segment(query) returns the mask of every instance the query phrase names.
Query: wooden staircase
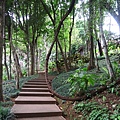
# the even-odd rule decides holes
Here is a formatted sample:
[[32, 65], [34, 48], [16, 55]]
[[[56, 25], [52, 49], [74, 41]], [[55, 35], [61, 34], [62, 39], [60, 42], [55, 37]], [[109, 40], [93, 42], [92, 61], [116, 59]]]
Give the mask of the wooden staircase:
[[[40, 75], [39, 79], [30, 80], [24, 84], [19, 95], [15, 100], [15, 103], [11, 110], [15, 115], [16, 116], [16, 120], [65, 120], [65, 118], [61, 115], [63, 114], [62, 112], [56, 104], [56, 100], [53, 98], [51, 93], [50, 93], [45, 80], [44, 74], [43, 71]], [[50, 81], [52, 78], [53, 77], [50, 77]]]

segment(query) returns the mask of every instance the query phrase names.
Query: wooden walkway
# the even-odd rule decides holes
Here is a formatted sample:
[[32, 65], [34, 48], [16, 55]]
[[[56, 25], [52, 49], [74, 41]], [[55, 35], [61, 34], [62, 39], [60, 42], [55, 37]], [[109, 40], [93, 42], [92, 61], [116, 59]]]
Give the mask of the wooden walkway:
[[[56, 100], [52, 97], [52, 95], [49, 91], [45, 80], [44, 73], [40, 73], [40, 77], [38, 79], [30, 80], [29, 81], [25, 83], [20, 92], [18, 97], [15, 99], [15, 103], [11, 110], [15, 115], [16, 116], [16, 120], [64, 120], [66, 119], [62, 116], [62, 112], [56, 104]], [[48, 78], [53, 79], [52, 77], [50, 78], [50, 77]]]

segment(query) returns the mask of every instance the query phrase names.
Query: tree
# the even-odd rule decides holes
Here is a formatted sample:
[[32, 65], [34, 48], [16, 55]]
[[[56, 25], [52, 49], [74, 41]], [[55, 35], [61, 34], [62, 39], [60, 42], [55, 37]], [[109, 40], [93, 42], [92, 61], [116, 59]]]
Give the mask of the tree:
[[[46, 16], [41, 4], [40, 4], [39, 0], [35, 0], [35, 1], [33, 0], [28, 2], [24, 1], [21, 2], [18, 0], [15, 3], [15, 11], [14, 11], [17, 17], [20, 29], [24, 32], [25, 36], [25, 40], [26, 39], [24, 42], [26, 46], [28, 54], [27, 52], [28, 57], [27, 55], [28, 61], [27, 60], [28, 64], [28, 73], [29, 71], [29, 57], [32, 59], [30, 59], [31, 61], [31, 74], [34, 74], [35, 72], [35, 58], [36, 54], [35, 50], [37, 45], [38, 38], [41, 34], [42, 28], [44, 24], [45, 20], [45, 18]], [[29, 52], [30, 50], [30, 54]]]
[[113, 17], [115, 19], [119, 26], [119, 30], [120, 28], [120, 0], [113, 0], [115, 1], [110, 0], [109, 2], [106, 0], [100, 0], [100, 4], [102, 4]]
[[2, 84], [2, 71], [3, 73], [2, 69], [3, 71], [2, 66], [2, 60], [3, 48], [4, 34], [4, 26], [5, 22], [4, 24], [5, 18], [5, 0], [2, 0], [0, 3], [0, 101], [3, 101], [3, 97]]
[[[67, 4], [62, 1], [61, 3], [59, 0], [57, 0], [54, 2], [51, 0], [50, 0], [51, 8], [45, 4], [46, 3], [42, 1], [44, 0], [40, 0], [40, 2], [41, 2], [43, 6], [51, 21], [53, 25], [54, 31], [54, 39], [57, 31], [56, 25], [57, 27], [58, 21], [57, 22], [58, 18], [60, 19], [62, 17], [63, 11], [61, 7], [64, 6], [64, 8]], [[56, 66], [59, 73], [58, 60], [58, 47], [59, 47], [61, 54], [62, 55], [65, 66], [65, 71], [69, 71], [68, 70], [67, 60], [64, 54], [63, 49], [59, 40], [59, 39], [59, 37], [57, 37], [58, 40], [54, 41], [56, 42], [56, 60], [55, 58]], [[60, 5], [60, 11], [58, 8]], [[49, 11], [49, 7], [50, 9], [51, 11]], [[50, 12], [52, 11], [52, 15]], [[61, 24], [64, 25], [64, 23]], [[61, 13], [60, 15], [58, 14]], [[53, 45], [54, 47], [54, 42]]]
[[103, 14], [104, 14], [103, 10], [103, 6], [100, 5], [100, 27], [99, 25], [100, 32], [100, 36], [103, 43], [103, 48], [106, 62], [107, 67], [110, 77], [110, 78], [112, 82], [115, 78], [115, 74], [111, 63], [110, 60], [108, 53], [107, 45], [104, 34], [103, 29]]
[[94, 12], [93, 4], [93, 0], [89, 0], [89, 36], [90, 46], [89, 50], [90, 48], [90, 60], [88, 68], [89, 70], [94, 68], [95, 67], [95, 63], [94, 52], [94, 43], [93, 30], [93, 12], [94, 14], [93, 10]]
[[[47, 81], [48, 79], [48, 75], [47, 77], [48, 73], [48, 64], [49, 58], [51, 54], [51, 52], [55, 43], [58, 39], [58, 35], [60, 31], [62, 25], [65, 19], [66, 19], [73, 9], [75, 4], [75, 0], [72, 0], [70, 4], [70, 6], [66, 13], [65, 13], [59, 22], [59, 23], [57, 27], [56, 32], [54, 39], [54, 41], [53, 41], [48, 53], [46, 59], [46, 66], [45, 70], [46, 72], [46, 76], [45, 74]], [[61, 98], [63, 97], [54, 92], [49, 84], [48, 85], [50, 86], [48, 86], [52, 93]]]

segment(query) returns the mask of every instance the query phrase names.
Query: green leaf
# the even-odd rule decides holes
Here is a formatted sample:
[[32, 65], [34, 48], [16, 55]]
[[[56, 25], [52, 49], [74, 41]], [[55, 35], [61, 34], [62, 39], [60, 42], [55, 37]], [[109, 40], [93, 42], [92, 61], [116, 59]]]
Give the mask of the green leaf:
[[96, 82], [92, 79], [88, 79], [88, 81], [90, 85], [94, 85], [95, 83]]
[[108, 75], [108, 69], [104, 67], [102, 68]]
[[118, 116], [118, 120], [120, 120], [120, 116]]

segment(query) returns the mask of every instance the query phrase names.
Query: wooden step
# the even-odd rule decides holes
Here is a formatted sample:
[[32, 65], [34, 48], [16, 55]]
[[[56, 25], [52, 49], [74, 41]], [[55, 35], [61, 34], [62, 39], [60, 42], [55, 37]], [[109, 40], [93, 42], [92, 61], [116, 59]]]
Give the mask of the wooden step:
[[21, 118], [32, 117], [44, 117], [48, 116], [46, 117], [57, 116], [62, 116], [62, 112], [56, 104], [14, 104], [14, 105], [11, 110], [12, 114], [13, 112], [17, 118]]
[[47, 85], [47, 83], [45, 82], [27, 82], [24, 84], [36, 85]]
[[49, 92], [21, 92], [20, 91], [19, 96], [51, 96], [53, 95]]
[[15, 104], [56, 104], [56, 100], [53, 98], [49, 96], [50, 97], [41, 97], [27, 96], [18, 96], [15, 100]]
[[26, 118], [18, 118], [15, 120], [66, 120], [64, 117], [60, 116], [55, 116], [51, 117], [38, 117]]
[[29, 80], [26, 82], [46, 82], [46, 80], [38, 80], [34, 79], [36, 80]]
[[48, 92], [50, 90], [47, 88], [22, 88], [21, 91], [24, 92]]
[[46, 85], [32, 85], [26, 84], [28, 85], [24, 85], [21, 87], [26, 88], [48, 88], [48, 86]]

